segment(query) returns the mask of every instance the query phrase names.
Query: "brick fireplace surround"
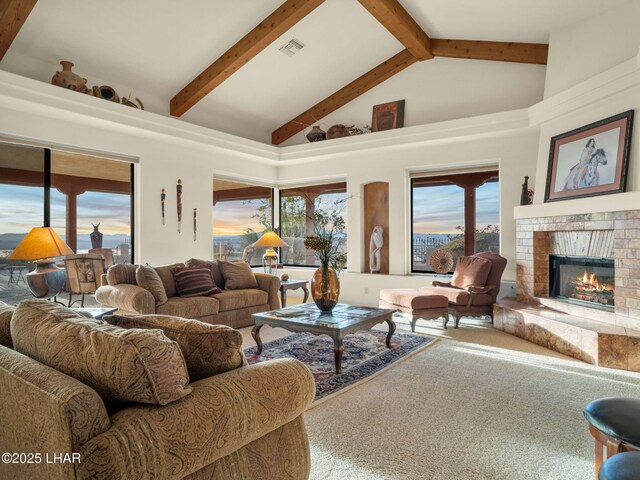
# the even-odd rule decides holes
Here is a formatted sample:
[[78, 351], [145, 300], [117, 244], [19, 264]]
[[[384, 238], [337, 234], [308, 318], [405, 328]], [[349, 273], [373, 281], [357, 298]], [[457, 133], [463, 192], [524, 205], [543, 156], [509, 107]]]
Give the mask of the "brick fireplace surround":
[[[593, 364], [627, 370], [640, 371], [640, 210], [517, 219], [516, 224], [517, 298], [499, 301], [494, 308], [494, 327], [538, 344]], [[549, 284], [549, 258], [550, 254], [604, 258], [613, 258], [615, 262], [615, 311], [605, 311], [548, 297]]]

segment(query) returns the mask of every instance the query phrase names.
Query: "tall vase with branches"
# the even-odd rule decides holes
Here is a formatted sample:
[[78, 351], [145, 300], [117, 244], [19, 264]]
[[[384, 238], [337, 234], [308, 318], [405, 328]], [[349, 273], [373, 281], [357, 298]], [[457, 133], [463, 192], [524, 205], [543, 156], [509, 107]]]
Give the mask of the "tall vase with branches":
[[322, 312], [329, 312], [334, 308], [338, 301], [340, 290], [338, 274], [346, 265], [346, 253], [343, 249], [344, 235], [346, 223], [342, 214], [345, 200], [335, 201], [329, 210], [317, 208], [311, 216], [314, 226], [314, 233], [305, 237], [304, 244], [307, 249], [313, 250], [321, 265], [313, 275], [311, 283], [311, 294], [316, 305]]

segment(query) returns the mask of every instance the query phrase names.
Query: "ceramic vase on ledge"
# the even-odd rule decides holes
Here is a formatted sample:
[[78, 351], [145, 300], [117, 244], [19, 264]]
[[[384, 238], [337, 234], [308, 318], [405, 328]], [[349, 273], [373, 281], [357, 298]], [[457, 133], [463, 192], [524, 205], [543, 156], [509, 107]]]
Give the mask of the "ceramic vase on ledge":
[[306, 138], [307, 138], [309, 142], [313, 142], [325, 140], [326, 138], [326, 132], [321, 129], [318, 125], [316, 125], [312, 127], [312, 129], [306, 134]]
[[80, 92], [81, 93], [87, 93], [89, 90], [86, 84], [87, 80], [78, 75], [72, 71], [74, 64], [69, 61], [61, 61], [60, 63], [63, 67], [61, 71], [57, 71], [52, 78], [51, 83], [54, 85], [64, 88]]
[[339, 280], [335, 270], [327, 266], [320, 266], [315, 272], [311, 281], [311, 295], [318, 309], [326, 313], [331, 312], [338, 302], [340, 290]]

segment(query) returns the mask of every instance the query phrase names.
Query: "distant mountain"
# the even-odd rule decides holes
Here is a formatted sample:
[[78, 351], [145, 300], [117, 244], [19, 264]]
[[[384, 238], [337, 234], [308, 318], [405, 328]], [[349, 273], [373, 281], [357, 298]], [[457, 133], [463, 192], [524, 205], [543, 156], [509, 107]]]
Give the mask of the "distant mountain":
[[[12, 250], [19, 244], [26, 235], [26, 233], [6, 233], [4, 234], [0, 234], [0, 250]], [[114, 248], [119, 245], [125, 243], [130, 244], [130, 236], [122, 234], [105, 234], [103, 237], [103, 246], [107, 248]], [[78, 236], [78, 250], [88, 250], [92, 248], [91, 242], [89, 234], [82, 234]], [[63, 235], [60, 237], [65, 241], [65, 236]]]
[[9, 233], [5, 234], [0, 234], [0, 250], [11, 250], [15, 248], [22, 240], [26, 235], [26, 233]]
[[450, 238], [454, 238], [460, 235], [459, 233], [449, 234], [430, 234], [418, 233], [414, 233], [413, 237], [416, 238], [428, 238], [442, 240], [446, 240]]
[[[130, 244], [131, 240], [129, 235], [119, 234], [104, 234], [102, 243], [104, 248], [115, 248], [121, 244]], [[78, 235], [78, 250], [88, 250], [92, 248], [92, 246], [89, 234], [85, 234], [83, 235]], [[62, 239], [65, 240], [65, 236], [61, 236]]]

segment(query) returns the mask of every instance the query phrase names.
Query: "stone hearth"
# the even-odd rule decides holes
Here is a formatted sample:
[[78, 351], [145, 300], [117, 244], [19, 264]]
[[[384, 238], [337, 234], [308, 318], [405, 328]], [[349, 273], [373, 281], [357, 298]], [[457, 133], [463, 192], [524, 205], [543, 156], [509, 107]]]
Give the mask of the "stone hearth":
[[[499, 302], [494, 310], [495, 327], [533, 342], [597, 365], [640, 371], [640, 210], [518, 219], [516, 223], [517, 298]], [[549, 258], [551, 254], [615, 259], [615, 308], [613, 312], [549, 297]]]

